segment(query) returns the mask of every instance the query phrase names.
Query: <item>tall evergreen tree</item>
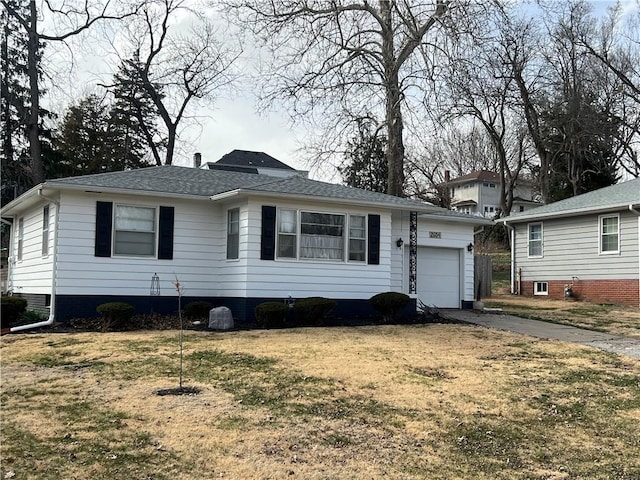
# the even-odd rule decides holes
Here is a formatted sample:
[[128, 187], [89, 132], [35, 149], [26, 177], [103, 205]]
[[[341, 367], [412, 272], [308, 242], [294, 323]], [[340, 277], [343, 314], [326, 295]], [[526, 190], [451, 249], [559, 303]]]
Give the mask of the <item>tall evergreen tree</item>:
[[387, 189], [388, 173], [388, 164], [385, 157], [387, 138], [383, 135], [379, 135], [379, 132], [371, 132], [371, 123], [364, 121], [358, 121], [358, 132], [347, 144], [344, 166], [337, 168], [343, 177], [344, 184], [371, 191], [385, 193]]

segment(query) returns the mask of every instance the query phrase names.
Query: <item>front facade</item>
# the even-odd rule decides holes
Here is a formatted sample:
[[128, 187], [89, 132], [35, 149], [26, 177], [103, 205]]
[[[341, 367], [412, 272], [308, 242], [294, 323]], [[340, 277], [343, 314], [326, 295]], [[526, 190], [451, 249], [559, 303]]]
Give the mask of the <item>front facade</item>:
[[505, 218], [504, 223], [512, 229], [512, 292], [522, 295], [559, 299], [570, 298], [583, 299], [594, 302], [640, 306], [640, 178], [541, 207], [526, 213]]
[[[451, 198], [451, 206], [453, 210], [468, 214], [478, 215], [493, 219], [498, 216], [500, 208], [500, 198], [502, 186], [500, 176], [495, 172], [479, 170], [446, 182]], [[521, 179], [515, 188], [513, 194], [512, 212], [524, 212], [541, 205], [534, 199], [533, 183]]]
[[[74, 317], [95, 316], [95, 306], [108, 301], [123, 301], [133, 304], [138, 312], [171, 312], [177, 310], [177, 293], [172, 285], [177, 279], [183, 287], [183, 302], [202, 300], [229, 307], [239, 322], [252, 322], [254, 307], [263, 301], [322, 296], [338, 300], [337, 315], [349, 315], [368, 306], [368, 299], [379, 292], [396, 291], [408, 293], [427, 304], [458, 308], [473, 301], [473, 256], [468, 247], [473, 241], [473, 230], [479, 219], [449, 212], [431, 205], [297, 177], [277, 178], [261, 175], [168, 166], [48, 181], [4, 207], [2, 216], [13, 224], [8, 288], [13, 294], [28, 298], [30, 309], [50, 312], [59, 322]], [[432, 277], [438, 274], [436, 258], [448, 270], [448, 282], [435, 282]], [[446, 296], [428, 286], [430, 282], [440, 288], [456, 287]], [[415, 263], [408, 253], [415, 245]]]

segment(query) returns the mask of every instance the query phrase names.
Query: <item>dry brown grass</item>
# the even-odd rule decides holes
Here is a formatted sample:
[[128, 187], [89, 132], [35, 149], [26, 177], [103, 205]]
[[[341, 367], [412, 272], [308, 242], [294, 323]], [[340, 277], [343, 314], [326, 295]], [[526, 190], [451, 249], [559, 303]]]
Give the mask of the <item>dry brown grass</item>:
[[157, 396], [156, 390], [177, 385], [177, 332], [158, 332], [13, 335], [2, 338], [2, 478], [13, 472], [16, 478], [129, 478], [338, 479], [383, 478], [406, 479], [640, 479], [640, 362], [587, 348], [468, 326], [430, 325], [302, 329], [221, 333], [191, 332], [185, 338], [186, 384], [202, 388], [202, 393], [194, 396]]

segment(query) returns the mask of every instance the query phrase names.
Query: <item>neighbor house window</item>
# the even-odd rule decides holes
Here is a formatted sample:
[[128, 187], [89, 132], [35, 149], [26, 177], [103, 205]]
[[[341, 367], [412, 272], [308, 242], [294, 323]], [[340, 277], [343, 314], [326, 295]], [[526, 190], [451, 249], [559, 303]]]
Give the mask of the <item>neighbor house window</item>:
[[228, 210], [227, 235], [227, 259], [239, 259], [239, 208], [235, 208]]
[[543, 257], [543, 231], [541, 223], [536, 223], [534, 224], [528, 224], [528, 257]]
[[114, 228], [115, 232], [114, 239], [114, 252], [116, 255], [139, 256], [155, 256], [156, 234], [156, 209], [147, 207], [116, 205], [115, 219]]
[[619, 241], [620, 237], [619, 232], [619, 215], [614, 215], [612, 216], [600, 216], [600, 253], [619, 253]]
[[534, 295], [548, 295], [548, 282], [535, 282], [534, 285]]
[[338, 214], [315, 213], [307, 212], [301, 212], [300, 227], [300, 258], [313, 259], [338, 260], [344, 260], [344, 232], [345, 216]]
[[49, 204], [43, 208], [42, 238], [42, 255], [47, 256], [49, 252], [49, 225], [50, 221], [49, 214]]
[[366, 216], [352, 215], [349, 218], [349, 260], [363, 262], [366, 260]]
[[495, 215], [497, 209], [496, 208], [494, 205], [485, 205], [484, 208], [484, 216], [491, 216]]
[[24, 226], [24, 219], [22, 216], [18, 221], [18, 225], [17, 246], [17, 258], [18, 260], [22, 260], [23, 254], [23, 248]]
[[280, 258], [296, 258], [297, 234], [297, 212], [293, 210], [279, 210], [278, 226], [277, 249], [277, 256]]
[[487, 182], [483, 182], [483, 187], [490, 188], [496, 188], [496, 184], [495, 183]]

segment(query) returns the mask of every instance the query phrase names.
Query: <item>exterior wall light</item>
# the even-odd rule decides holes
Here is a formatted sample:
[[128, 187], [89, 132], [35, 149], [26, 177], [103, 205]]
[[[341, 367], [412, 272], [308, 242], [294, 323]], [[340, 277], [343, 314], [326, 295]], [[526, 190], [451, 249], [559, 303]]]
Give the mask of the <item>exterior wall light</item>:
[[397, 247], [399, 248], [403, 246], [404, 242], [402, 238], [398, 238], [396, 242]]
[[469, 243], [467, 246], [467, 250], [470, 254], [472, 252], [474, 247], [473, 243]]

